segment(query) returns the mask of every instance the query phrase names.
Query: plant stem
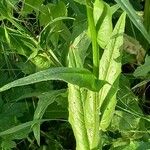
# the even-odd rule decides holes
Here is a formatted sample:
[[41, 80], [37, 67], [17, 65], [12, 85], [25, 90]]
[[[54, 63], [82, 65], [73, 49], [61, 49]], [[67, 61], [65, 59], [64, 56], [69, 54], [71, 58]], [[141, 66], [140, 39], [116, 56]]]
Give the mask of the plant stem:
[[[86, 124], [88, 136], [90, 147], [90, 149], [94, 150], [98, 150], [99, 148], [100, 137], [99, 134], [99, 116], [98, 101], [97, 97], [98, 99], [97, 93], [95, 93], [91, 92], [91, 94], [89, 98], [87, 98], [86, 102], [87, 104], [85, 109], [87, 109], [86, 116], [85, 115], [86, 119], [87, 126]], [[95, 24], [94, 20], [93, 11], [93, 5], [92, 0], [86, 0], [86, 4], [87, 14], [89, 28], [91, 40], [92, 42], [93, 60], [93, 73], [98, 79], [99, 75], [99, 47], [97, 41], [97, 33]]]
[[98, 77], [99, 73], [99, 47], [97, 41], [97, 34], [95, 25], [94, 21], [93, 12], [93, 5], [91, 1], [92, 0], [86, 0], [87, 15], [88, 19], [88, 23], [90, 31], [90, 34], [92, 42], [93, 58], [93, 72], [96, 77]]
[[[145, 0], [144, 14], [144, 25], [150, 36], [150, 0]], [[149, 48], [149, 44], [147, 44], [146, 49], [147, 51]]]
[[145, 27], [150, 35], [150, 0], [145, 0], [144, 14], [144, 23]]

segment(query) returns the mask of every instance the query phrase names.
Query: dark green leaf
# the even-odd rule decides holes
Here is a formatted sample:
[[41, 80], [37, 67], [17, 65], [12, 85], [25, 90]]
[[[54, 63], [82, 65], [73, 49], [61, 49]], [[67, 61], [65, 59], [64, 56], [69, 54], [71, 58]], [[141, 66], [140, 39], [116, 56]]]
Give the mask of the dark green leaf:
[[77, 68], [76, 68], [58, 67], [57, 68], [53, 68], [38, 72], [34, 74], [28, 76], [21, 79], [19, 79], [4, 86], [0, 88], [0, 92], [7, 90], [13, 87], [21, 86], [35, 83], [43, 81], [54, 80], [62, 80], [66, 82], [68, 82], [72, 84], [77, 85], [80, 87], [84, 87], [91, 90], [95, 91], [99, 91], [104, 84], [106, 83], [105, 81], [101, 81], [97, 79], [96, 78], [91, 72], [85, 69]]

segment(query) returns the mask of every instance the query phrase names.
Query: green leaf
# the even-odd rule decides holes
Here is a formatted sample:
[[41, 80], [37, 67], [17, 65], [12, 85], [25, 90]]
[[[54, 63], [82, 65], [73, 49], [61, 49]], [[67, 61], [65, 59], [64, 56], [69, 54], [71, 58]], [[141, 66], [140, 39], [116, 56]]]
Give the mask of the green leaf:
[[19, 122], [19, 118], [23, 117], [23, 114], [27, 111], [26, 104], [22, 102], [18, 103], [13, 103], [7, 102], [6, 104], [2, 104], [0, 107], [0, 131], [3, 131], [9, 129], [9, 128], [15, 126], [16, 124], [17, 126]]
[[[39, 16], [39, 21], [41, 26], [46, 25], [51, 21], [56, 18], [61, 17], [65, 17], [67, 16], [67, 12], [66, 5], [65, 6], [64, 2], [60, 1], [56, 4], [54, 4], [50, 3], [46, 5], [42, 5], [40, 8], [41, 13], [42, 12]], [[56, 25], [58, 25], [57, 23]]]
[[74, 41], [71, 45], [69, 49], [69, 55], [74, 55], [71, 57], [73, 58], [69, 60], [72, 61], [75, 59], [76, 61], [74, 65], [78, 67], [83, 67], [85, 59], [87, 55], [87, 50], [91, 42], [88, 37], [86, 32], [84, 30], [81, 34], [76, 37]]
[[0, 16], [3, 16], [1, 17], [7, 19], [11, 17], [11, 12], [10, 14], [11, 10], [8, 4], [9, 3], [3, 0], [1, 0], [0, 3]]
[[150, 45], [150, 37], [144, 26], [140, 17], [139, 17], [134, 9], [130, 3], [129, 0], [115, 0], [124, 11], [126, 11], [127, 14], [130, 19], [133, 23], [143, 35], [145, 38], [149, 43]]
[[123, 36], [125, 25], [125, 21], [126, 15], [124, 12], [119, 19], [115, 27], [109, 42], [108, 43], [105, 49], [101, 59], [100, 61], [99, 74], [99, 79], [101, 80], [105, 80], [110, 83], [112, 84], [110, 85], [104, 85], [102, 89], [100, 90], [99, 95], [99, 100], [100, 108], [104, 109], [103, 110], [101, 115], [101, 119], [100, 128], [104, 130], [107, 128], [110, 123], [116, 104], [116, 93], [118, 89], [118, 82], [119, 76], [121, 72], [121, 59], [122, 55], [121, 48], [123, 44]]
[[136, 77], [146, 77], [150, 71], [150, 56], [146, 56], [145, 61], [145, 63], [137, 68], [134, 72], [133, 75]]
[[2, 149], [7, 150], [12, 149], [16, 147], [16, 143], [15, 142], [8, 139], [9, 140], [3, 140], [0, 146]]
[[22, 10], [23, 15], [24, 14], [31, 13], [33, 10], [38, 11], [39, 11], [39, 9], [43, 2], [43, 0], [35, 0], [37, 1], [29, 0], [25, 0], [24, 2], [24, 6]]
[[73, 0], [76, 2], [80, 4], [85, 5], [85, 0]]
[[2, 136], [15, 133], [26, 128], [31, 126], [35, 123], [39, 121], [34, 122], [36, 121], [30, 121], [25, 123], [24, 123], [17, 126], [11, 128], [2, 132], [0, 132], [0, 136], [2, 137]]
[[42, 71], [36, 73], [23, 78], [19, 79], [4, 86], [0, 88], [0, 92], [7, 90], [13, 87], [21, 86], [35, 83], [43, 81], [54, 80], [62, 80], [66, 82], [68, 82], [72, 84], [77, 85], [80, 87], [84, 87], [91, 90], [95, 91], [99, 91], [104, 84], [106, 83], [105, 81], [101, 81], [97, 79], [96, 78], [91, 72], [86, 69], [76, 68], [58, 67], [57, 68], [53, 68]]
[[[60, 94], [64, 93], [65, 90], [59, 90], [57, 91], [51, 91], [43, 93], [37, 97], [39, 98], [39, 99], [37, 107], [34, 113], [34, 120], [38, 120], [42, 119], [43, 116], [48, 106], [53, 103]], [[40, 123], [36, 123], [35, 125], [34, 123], [33, 129], [34, 135], [37, 141], [38, 145], [40, 145]]]
[[[111, 149], [116, 150], [149, 150], [150, 146], [150, 142], [136, 141], [129, 141], [131, 142], [127, 144], [126, 142], [126, 145], [122, 146], [119, 146], [113, 145], [115, 146]], [[119, 142], [116, 142], [115, 145], [117, 143], [119, 145]]]
[[[99, 96], [98, 98], [98, 93], [91, 91], [88, 90], [86, 95], [84, 99], [83, 98], [84, 106], [84, 116], [85, 116], [84, 118], [87, 131], [87, 133], [90, 145], [90, 149], [93, 149], [99, 145], [100, 136], [99, 135], [99, 107], [98, 100]], [[83, 96], [83, 93], [82, 94]]]
[[[132, 129], [132, 131], [137, 130], [138, 130], [139, 127], [140, 117], [135, 116], [130, 114], [129, 116], [129, 113], [121, 111], [115, 111], [115, 114], [112, 120], [111, 127], [111, 129], [115, 130], [113, 131], [118, 130], [123, 133], [126, 133], [126, 135], [128, 134], [129, 136], [129, 133]], [[127, 131], [129, 132], [124, 132]]]
[[119, 108], [125, 109], [137, 114], [141, 115], [142, 117], [142, 113], [143, 114], [141, 109], [139, 105], [139, 101], [138, 97], [134, 94], [130, 87], [131, 87], [131, 85], [130, 81], [126, 76], [122, 75], [120, 76], [119, 89], [117, 93], [117, 108], [120, 110]]
[[[62, 105], [58, 105], [60, 104], [55, 102], [50, 105], [49, 106], [46, 110], [44, 114], [44, 118], [54, 119], [58, 119], [62, 118], [67, 121], [68, 119], [68, 103], [67, 98], [68, 98], [67, 96], [65, 100], [64, 98]], [[59, 103], [60, 101], [60, 99], [58, 99]], [[55, 100], [57, 101], [57, 99]]]
[[93, 17], [94, 15], [94, 20], [96, 25], [96, 29], [98, 33], [97, 37], [97, 41], [99, 45], [103, 48], [105, 48], [105, 47], [109, 40], [112, 33], [112, 16], [111, 9], [108, 4], [105, 3], [101, 0], [96, 0], [94, 4], [93, 13], [94, 13]]
[[69, 121], [72, 127], [76, 141], [76, 149], [78, 150], [82, 149], [83, 150], [89, 150], [90, 143], [88, 142], [88, 138], [85, 123], [84, 116], [83, 101], [82, 103], [83, 94], [81, 94], [81, 89], [78, 87], [74, 85], [69, 84], [68, 92], [68, 101], [69, 107], [68, 105], [69, 111]]

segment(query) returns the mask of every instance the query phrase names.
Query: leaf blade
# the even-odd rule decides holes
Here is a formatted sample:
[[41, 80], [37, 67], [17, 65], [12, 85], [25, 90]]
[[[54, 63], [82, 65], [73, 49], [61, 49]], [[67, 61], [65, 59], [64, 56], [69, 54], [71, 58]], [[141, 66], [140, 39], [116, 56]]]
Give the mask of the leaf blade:
[[130, 3], [129, 0], [115, 0], [119, 5], [127, 14], [129, 18], [130, 18], [133, 23], [143, 35], [145, 38], [149, 43], [150, 45], [150, 37], [143, 24], [140, 18], [136, 13], [136, 12]]
[[99, 75], [99, 79], [101, 80], [105, 80], [111, 84], [112, 85], [104, 85], [102, 89], [100, 90], [99, 95], [99, 107], [102, 109], [101, 114], [100, 128], [103, 130], [104, 130], [109, 126], [113, 113], [115, 109], [116, 103], [116, 93], [118, 89], [118, 79], [120, 75], [121, 71], [121, 55], [122, 57], [121, 51], [120, 51], [123, 44], [123, 36], [125, 25], [125, 21], [126, 15], [124, 12], [120, 17], [115, 27], [110, 40], [107, 45], [100, 61]]
[[0, 88], [0, 92], [7, 90], [13, 87], [21, 86], [30, 84], [37, 83], [42, 81], [55, 80], [60, 80], [73, 84], [77, 85], [80, 87], [84, 87], [91, 90], [95, 91], [99, 91], [102, 86], [106, 83], [105, 81], [101, 81], [97, 79], [96, 78], [91, 72], [86, 69], [76, 68], [58, 67], [54, 68], [52, 68], [42, 71], [38, 72], [23, 78], [19, 79], [7, 84]]

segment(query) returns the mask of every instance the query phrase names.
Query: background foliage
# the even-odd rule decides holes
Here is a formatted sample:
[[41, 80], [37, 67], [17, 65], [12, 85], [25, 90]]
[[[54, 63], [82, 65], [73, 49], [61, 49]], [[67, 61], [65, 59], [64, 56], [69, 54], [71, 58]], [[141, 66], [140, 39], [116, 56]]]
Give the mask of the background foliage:
[[[68, 66], [68, 53], [71, 51], [76, 52], [84, 59], [80, 62], [86, 68], [91, 71], [92, 69], [91, 42], [87, 32], [87, 20], [85, 4], [84, 0], [34, 0], [0, 0], [0, 87], [10, 82], [25, 76], [54, 67], [64, 67]], [[150, 66], [149, 48], [150, 38], [150, 29], [148, 23], [145, 18], [150, 17], [150, 13], [145, 4], [147, 0], [130, 0], [131, 6], [126, 8], [123, 4], [127, 4], [122, 0], [105, 0], [109, 8], [114, 9], [113, 20], [112, 24], [107, 24], [111, 18], [108, 15], [101, 26], [102, 28], [108, 26], [113, 27], [123, 10], [118, 8], [121, 6], [127, 13], [128, 17], [126, 21], [126, 29], [124, 37], [124, 47], [122, 65], [122, 72], [119, 84], [119, 90], [117, 93], [117, 104], [115, 112], [110, 125], [107, 130], [103, 135], [103, 149], [124, 150], [134, 149], [141, 150], [150, 148], [149, 122], [150, 106], [150, 91], [149, 84], [150, 80], [149, 76]], [[68, 92], [66, 82], [56, 80], [52, 81], [44, 81], [37, 84], [35, 76], [31, 79], [35, 84], [18, 87], [14, 87], [6, 91], [0, 93], [0, 149], [6, 150], [13, 149], [41, 149], [64, 150], [75, 149], [75, 140], [72, 131], [68, 122]], [[97, 80], [85, 70], [81, 70], [81, 77], [83, 72], [87, 74], [87, 87], [91, 86], [91, 89], [96, 89], [96, 84], [90, 84]], [[108, 38], [113, 28], [109, 28], [108, 33], [103, 33], [99, 32], [98, 34], [103, 35]], [[106, 46], [102, 39], [97, 39], [101, 49]], [[60, 74], [54, 71], [53, 76], [65, 77], [65, 74]], [[66, 80], [72, 81], [71, 75], [69, 79], [67, 73]], [[48, 73], [41, 79], [50, 77]], [[131, 12], [136, 10], [137, 15]], [[120, 6], [116, 6], [117, 1]], [[76, 79], [80, 78], [77, 74]], [[79, 84], [75, 82], [76, 80], [72, 83]], [[41, 122], [37, 121], [39, 118]]]

